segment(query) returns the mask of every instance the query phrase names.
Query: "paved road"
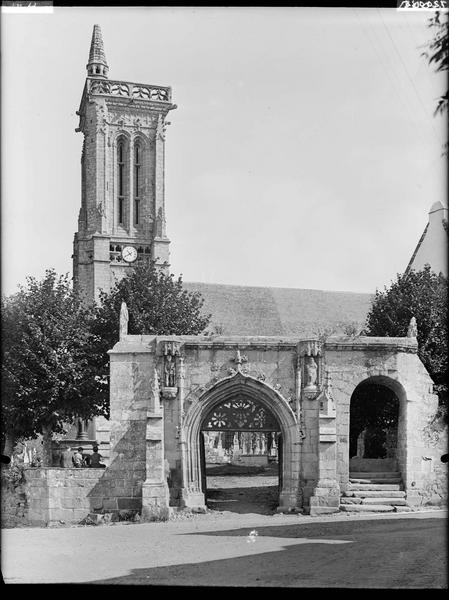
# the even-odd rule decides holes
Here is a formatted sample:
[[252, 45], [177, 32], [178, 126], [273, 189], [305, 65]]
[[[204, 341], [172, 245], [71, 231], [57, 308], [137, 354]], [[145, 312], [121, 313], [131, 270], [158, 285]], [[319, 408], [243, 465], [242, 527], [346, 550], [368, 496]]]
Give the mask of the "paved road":
[[[442, 510], [404, 514], [351, 516], [343, 514], [318, 518], [300, 515], [262, 515], [247, 513], [213, 512], [167, 523], [121, 524], [101, 526], [37, 529], [8, 529], [2, 531], [2, 572], [6, 583], [69, 583], [132, 584], [182, 586], [245, 586], [372, 588], [447, 588], [447, 560], [446, 551], [447, 513]], [[254, 529], [258, 535], [250, 535]]]

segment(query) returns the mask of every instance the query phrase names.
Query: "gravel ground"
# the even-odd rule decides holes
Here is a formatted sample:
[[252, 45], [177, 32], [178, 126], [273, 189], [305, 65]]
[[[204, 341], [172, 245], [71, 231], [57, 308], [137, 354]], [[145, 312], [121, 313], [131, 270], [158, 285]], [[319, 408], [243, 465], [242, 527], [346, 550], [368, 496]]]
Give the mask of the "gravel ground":
[[227, 511], [238, 513], [274, 514], [278, 504], [278, 478], [276, 465], [263, 469], [258, 468], [252, 469], [230, 466], [210, 468], [207, 471], [207, 493], [206, 497], [208, 509], [218, 511]]
[[324, 517], [312, 517], [301, 515], [265, 515], [210, 511], [206, 514], [164, 523], [119, 524], [113, 525], [38, 529], [11, 529], [2, 531], [2, 572], [6, 583], [75, 583], [166, 586], [247, 587], [268, 586], [275, 587], [402, 588], [447, 588], [446, 514], [443, 510], [403, 514], [350, 516], [342, 513]]
[[447, 511], [424, 511], [412, 513], [358, 515], [345, 513], [315, 517], [297, 514], [285, 515], [274, 513], [270, 503], [277, 494], [277, 478], [267, 472], [254, 475], [242, 473], [225, 477], [217, 473], [208, 476], [209, 508], [206, 514], [178, 514], [166, 523], [120, 523], [98, 526], [6, 529], [2, 531], [2, 572], [6, 583], [69, 583], [166, 586], [246, 587], [419, 588], [447, 588]]

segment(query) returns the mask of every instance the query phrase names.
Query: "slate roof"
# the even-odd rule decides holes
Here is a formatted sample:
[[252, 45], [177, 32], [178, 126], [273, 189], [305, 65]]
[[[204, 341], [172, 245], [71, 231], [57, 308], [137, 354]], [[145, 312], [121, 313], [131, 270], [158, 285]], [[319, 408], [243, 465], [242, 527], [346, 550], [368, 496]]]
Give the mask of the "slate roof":
[[212, 313], [210, 331], [216, 326], [220, 328], [219, 333], [226, 335], [265, 335], [269, 336], [288, 335], [318, 335], [328, 329], [333, 329], [337, 332], [342, 332], [342, 323], [357, 323], [363, 327], [374, 294], [271, 287], [253, 287], [192, 282], [183, 282], [183, 288], [190, 292], [199, 291], [204, 298], [203, 313]]

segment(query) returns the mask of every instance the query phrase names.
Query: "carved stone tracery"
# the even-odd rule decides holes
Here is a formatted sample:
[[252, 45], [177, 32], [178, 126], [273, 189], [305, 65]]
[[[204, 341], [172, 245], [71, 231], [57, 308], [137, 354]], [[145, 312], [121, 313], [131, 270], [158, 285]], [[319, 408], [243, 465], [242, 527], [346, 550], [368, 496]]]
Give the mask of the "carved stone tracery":
[[155, 86], [117, 81], [98, 79], [90, 79], [88, 92], [91, 94], [102, 95], [109, 95], [127, 97], [135, 99], [152, 100], [167, 102], [171, 102], [171, 88], [167, 87]]
[[243, 395], [240, 395], [225, 401], [212, 409], [206, 417], [202, 429], [209, 430], [242, 430], [279, 431], [279, 425], [276, 419], [267, 408], [255, 400]]

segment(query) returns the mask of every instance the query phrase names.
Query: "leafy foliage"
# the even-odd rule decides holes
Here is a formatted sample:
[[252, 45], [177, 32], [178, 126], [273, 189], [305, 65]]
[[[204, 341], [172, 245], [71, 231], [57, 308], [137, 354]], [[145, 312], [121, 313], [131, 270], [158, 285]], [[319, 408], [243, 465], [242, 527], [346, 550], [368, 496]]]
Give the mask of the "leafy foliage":
[[41, 434], [47, 439], [49, 434], [64, 434], [67, 426], [78, 418], [86, 420], [98, 415], [109, 416], [109, 360], [107, 352], [118, 341], [120, 308], [122, 300], [127, 303], [130, 317], [129, 333], [142, 334], [198, 334], [208, 325], [210, 317], [201, 314], [203, 300], [199, 293], [190, 293], [182, 289], [182, 279], [158, 271], [153, 263], [138, 265], [107, 294], [101, 294], [101, 306], [87, 305], [72, 288], [68, 276], [57, 276], [54, 270], [47, 270], [41, 282], [30, 276], [25, 287], [20, 287], [18, 293], [2, 300], [2, 404], [3, 432], [15, 438], [34, 438]]
[[175, 279], [174, 275], [165, 273], [157, 268], [152, 260], [135, 265], [124, 278], [117, 282], [110, 293], [100, 293], [100, 304], [96, 311], [96, 318], [92, 328], [99, 345], [95, 354], [100, 358], [97, 368], [102, 380], [109, 380], [109, 359], [107, 353], [119, 340], [119, 315], [122, 301], [126, 302], [129, 314], [128, 334], [169, 335], [198, 335], [209, 325], [210, 316], [201, 313], [204, 300], [199, 292], [189, 292], [183, 289], [182, 277]]
[[43, 279], [39, 281], [32, 277], [27, 278], [27, 287], [20, 286], [19, 292], [7, 298], [2, 298], [2, 416], [5, 429], [16, 437], [34, 437], [46, 431], [64, 433], [66, 424], [71, 423], [78, 417], [85, 419], [107, 412], [104, 397], [105, 382], [98, 377], [96, 369], [99, 359], [95, 354], [97, 347], [91, 328], [94, 316], [93, 307], [83, 305], [78, 295], [72, 290], [68, 276], [57, 276], [54, 270], [47, 270]]
[[97, 324], [96, 331], [101, 333], [104, 340], [108, 340], [109, 348], [118, 341], [119, 331], [119, 318], [121, 302], [126, 302], [129, 313], [129, 334], [180, 335], [195, 335], [200, 333], [208, 326], [210, 319], [210, 315], [203, 315], [201, 311], [204, 301], [199, 292], [189, 292], [183, 289], [182, 277], [175, 279], [174, 274], [168, 274], [158, 269], [153, 261], [147, 261], [136, 265], [124, 278], [117, 282], [110, 293], [101, 292], [100, 299], [100, 307], [97, 311], [96, 318]]
[[441, 274], [437, 275], [431, 271], [430, 266], [426, 265], [423, 270], [417, 271], [411, 270], [402, 275], [398, 273], [396, 281], [392, 283], [389, 289], [385, 288], [383, 292], [377, 291], [370, 310], [367, 317], [366, 328], [367, 335], [400, 337], [406, 336], [410, 319], [414, 316], [417, 322], [418, 332], [418, 355], [434, 381], [436, 390], [443, 405], [447, 404], [448, 345], [447, 340], [447, 313], [448, 285], [447, 278]]
[[[427, 44], [427, 49], [423, 54], [427, 59], [430, 65], [434, 65], [437, 72], [443, 72], [448, 70], [449, 66], [448, 23], [448, 19], [447, 12], [442, 14], [437, 10], [434, 15], [429, 19], [428, 26], [433, 30], [433, 38]], [[448, 111], [448, 90], [447, 92], [438, 99], [434, 115], [443, 114]], [[445, 153], [447, 156], [447, 141], [445, 147]]]

